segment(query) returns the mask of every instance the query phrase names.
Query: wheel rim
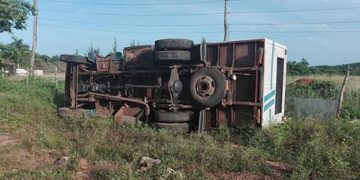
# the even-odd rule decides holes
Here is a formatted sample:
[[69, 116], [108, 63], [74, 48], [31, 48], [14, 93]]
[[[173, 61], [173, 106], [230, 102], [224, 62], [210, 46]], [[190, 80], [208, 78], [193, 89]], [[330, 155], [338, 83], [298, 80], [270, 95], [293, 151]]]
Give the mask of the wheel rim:
[[196, 93], [201, 97], [205, 98], [209, 97], [213, 95], [215, 91], [215, 83], [214, 79], [209, 76], [201, 76], [197, 82], [196, 85]]

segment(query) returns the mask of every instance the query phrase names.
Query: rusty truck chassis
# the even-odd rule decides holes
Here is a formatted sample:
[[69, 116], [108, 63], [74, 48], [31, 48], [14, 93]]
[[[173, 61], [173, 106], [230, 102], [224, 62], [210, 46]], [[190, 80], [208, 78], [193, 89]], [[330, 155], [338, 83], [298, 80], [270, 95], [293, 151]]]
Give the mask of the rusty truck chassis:
[[[191, 122], [192, 130], [201, 132], [213, 128], [228, 126], [237, 127], [245, 123], [261, 125], [262, 107], [261, 99], [263, 95], [260, 87], [263, 83], [262, 75], [264, 54], [264, 40], [254, 40], [250, 41], [240, 41], [213, 43], [202, 42], [193, 46], [191, 50], [192, 56], [190, 63], [155, 63], [153, 55], [155, 51], [153, 45], [130, 47], [124, 49], [124, 61], [115, 60], [113, 56], [97, 57], [94, 63], [79, 63], [67, 62], [65, 96], [65, 106], [73, 110], [80, 109], [95, 109], [98, 116], [114, 116], [115, 121], [122, 122], [125, 116], [140, 117], [135, 119], [151, 124], [156, 122], [153, 111], [163, 109], [170, 112], [175, 111], [190, 110], [195, 114]], [[189, 85], [188, 81], [192, 74], [205, 67], [216, 69], [226, 76], [226, 92], [225, 97], [218, 105], [211, 107], [205, 107], [195, 102], [188, 92]], [[174, 89], [172, 85], [179, 80], [182, 84], [180, 89]], [[205, 77], [203, 83], [205, 87], [214, 82]], [[210, 88], [205, 89], [203, 95], [214, 91]]]

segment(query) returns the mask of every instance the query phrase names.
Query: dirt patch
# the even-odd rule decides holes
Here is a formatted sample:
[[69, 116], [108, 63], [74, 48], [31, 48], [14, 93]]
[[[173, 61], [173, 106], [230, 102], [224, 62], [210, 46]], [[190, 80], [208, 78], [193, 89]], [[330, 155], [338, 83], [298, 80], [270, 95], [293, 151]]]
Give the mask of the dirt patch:
[[73, 175], [73, 179], [80, 180], [85, 180], [92, 179], [91, 177], [91, 173], [94, 172], [102, 170], [108, 170], [113, 171], [111, 170], [116, 170], [118, 166], [116, 164], [104, 161], [97, 162], [95, 163], [91, 163], [85, 159], [80, 159], [78, 163], [78, 166], [75, 173]]
[[280, 171], [289, 172], [295, 169], [295, 167], [289, 164], [283, 163], [284, 162], [270, 161], [266, 161], [266, 162], [272, 169]]
[[0, 136], [0, 157], [1, 161], [0, 162], [0, 166], [4, 169], [11, 170], [15, 169], [26, 170], [31, 170], [35, 169], [39, 167], [44, 167], [50, 165], [54, 162], [54, 155], [52, 152], [48, 151], [31, 152], [27, 150], [23, 149], [18, 146], [14, 146], [20, 143], [20, 139], [17, 138], [12, 136]]
[[90, 163], [85, 159], [80, 159], [78, 165], [78, 167], [76, 171], [73, 176], [73, 179], [78, 180], [86, 180], [90, 179]]
[[0, 147], [14, 145], [18, 143], [19, 141], [19, 139], [11, 136], [0, 136]]
[[276, 178], [264, 175], [257, 174], [253, 173], [248, 173], [232, 172], [228, 172], [230, 173], [212, 174], [207, 174], [207, 179], [215, 180], [219, 179], [230, 180], [272, 180], [276, 179]]
[[306, 86], [310, 85], [314, 82], [314, 78], [302, 78], [296, 81], [296, 83], [300, 85]]
[[119, 167], [116, 164], [104, 161], [100, 161], [102, 162], [93, 163], [91, 166], [91, 171], [94, 172], [92, 171], [108, 170], [115, 170]]
[[29, 170], [33, 170], [40, 167], [45, 167], [53, 164], [53, 163], [56, 158], [55, 158], [53, 153], [48, 151], [34, 152], [30, 152], [26, 150], [22, 149], [16, 149], [5, 153], [1, 153], [0, 158], [2, 159], [2, 163], [6, 164], [6, 169], [12, 170], [13, 169]]

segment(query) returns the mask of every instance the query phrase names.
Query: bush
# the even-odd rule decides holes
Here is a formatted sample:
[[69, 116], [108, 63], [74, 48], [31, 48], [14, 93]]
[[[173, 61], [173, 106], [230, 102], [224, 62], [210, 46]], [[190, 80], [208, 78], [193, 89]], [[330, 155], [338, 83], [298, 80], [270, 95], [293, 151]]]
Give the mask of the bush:
[[360, 141], [360, 124], [357, 122], [352, 124], [347, 122], [338, 121], [324, 122], [307, 120], [303, 121], [291, 120], [281, 125], [273, 127], [260, 132], [256, 135], [251, 143], [254, 147], [266, 150], [276, 160], [286, 162], [295, 166], [296, 170], [288, 175], [293, 179], [306, 179], [311, 176], [315, 176], [322, 179], [350, 179], [358, 177], [359, 173], [356, 169], [359, 167], [360, 153], [359, 149]]
[[339, 87], [334, 83], [336, 82], [328, 81], [324, 81], [316, 80], [311, 83], [311, 84], [307, 85], [303, 85], [295, 83], [288, 86], [286, 92], [287, 98], [295, 97], [300, 98], [318, 98], [327, 99], [332, 98], [330, 99], [335, 99], [338, 97], [339, 91]]

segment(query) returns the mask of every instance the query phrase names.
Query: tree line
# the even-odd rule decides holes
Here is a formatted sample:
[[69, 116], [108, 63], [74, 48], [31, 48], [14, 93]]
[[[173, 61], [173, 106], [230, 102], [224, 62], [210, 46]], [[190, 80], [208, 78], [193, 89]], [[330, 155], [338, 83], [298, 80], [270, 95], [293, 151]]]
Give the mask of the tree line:
[[299, 61], [289, 61], [287, 64], [287, 75], [294, 76], [318, 75], [320, 74], [335, 75], [342, 75], [346, 74], [349, 64], [350, 66], [350, 70], [352, 75], [360, 75], [360, 63], [356, 63], [340, 65], [332, 66], [325, 65], [319, 66], [311, 66], [305, 58], [303, 58]]

